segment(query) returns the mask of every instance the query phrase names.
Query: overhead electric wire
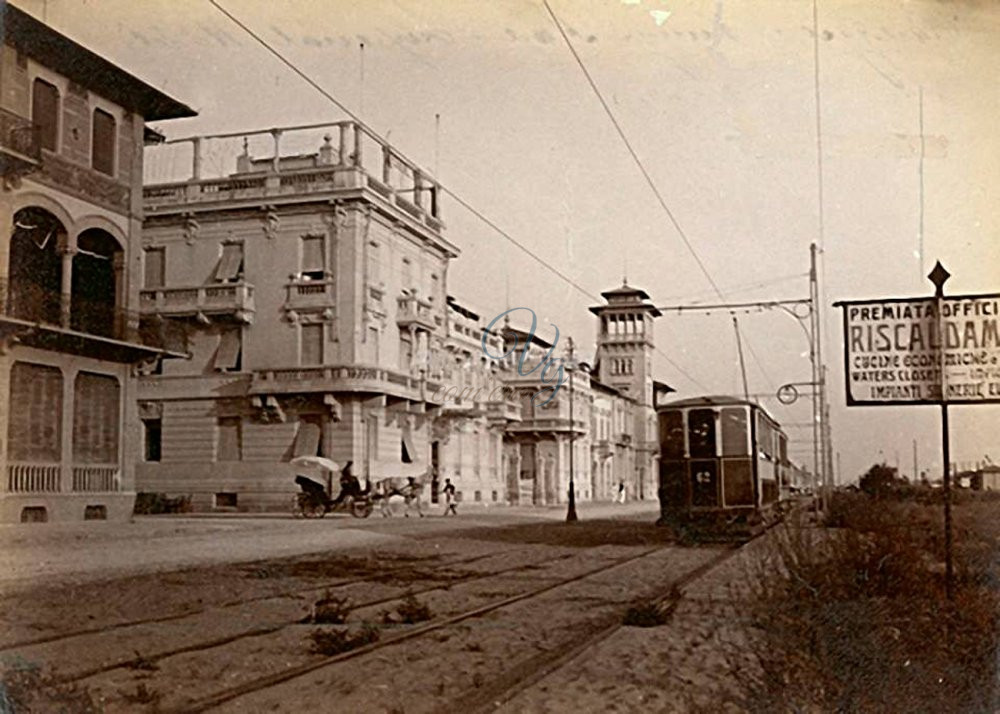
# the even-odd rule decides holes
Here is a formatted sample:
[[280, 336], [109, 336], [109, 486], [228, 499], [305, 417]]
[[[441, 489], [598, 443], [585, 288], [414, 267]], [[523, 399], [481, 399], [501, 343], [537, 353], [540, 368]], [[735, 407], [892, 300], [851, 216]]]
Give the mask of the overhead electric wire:
[[[347, 115], [373, 137], [387, 144], [385, 139], [346, 106], [244, 23], [223, 7], [215, 0], [206, 0], [216, 9], [239, 27], [304, 81]], [[441, 190], [469, 212], [522, 251], [578, 291], [589, 298], [599, 302], [600, 298], [584, 288], [540, 257], [447, 187], [441, 186]], [[707, 389], [705, 385], [691, 375], [661, 350], [654, 347], [676, 370], [691, 382], [703, 389]], [[400, 150], [394, 152], [404, 161], [410, 161]]]
[[[720, 299], [724, 300], [725, 296], [713, 278], [690, 240], [664, 199], [656, 184], [637, 153], [586, 66], [547, 0], [542, 1], [557, 29], [611, 122], [624, 145], [666, 215], [701, 271]], [[774, 383], [748, 341], [747, 347], [767, 382], [774, 388]], [[740, 328], [736, 322], [737, 333]]]

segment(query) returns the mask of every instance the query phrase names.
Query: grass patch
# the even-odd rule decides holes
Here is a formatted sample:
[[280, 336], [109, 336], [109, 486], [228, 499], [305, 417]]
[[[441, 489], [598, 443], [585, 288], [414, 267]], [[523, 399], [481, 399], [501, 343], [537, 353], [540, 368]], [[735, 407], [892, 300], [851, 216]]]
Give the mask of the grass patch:
[[639, 627], [655, 627], [665, 625], [669, 620], [669, 611], [656, 601], [651, 601], [636, 604], [628, 608], [623, 618], [622, 624], [626, 626]]
[[745, 619], [743, 635], [727, 649], [728, 669], [739, 686], [737, 706], [753, 712], [841, 711], [846, 712], [995, 712], [995, 678], [1000, 580], [996, 555], [996, 534], [1000, 503], [970, 499], [955, 507], [955, 599], [946, 598], [941, 507], [910, 499], [875, 498], [862, 494], [836, 494], [829, 513], [834, 529], [783, 528], [775, 532], [743, 582], [732, 587], [732, 595]]
[[352, 603], [349, 598], [333, 596], [328, 589], [322, 598], [314, 603], [312, 612], [303, 622], [315, 624], [344, 624], [353, 607]]
[[86, 687], [73, 683], [56, 683], [53, 677], [45, 672], [36, 664], [15, 657], [12, 661], [4, 661], [0, 675], [0, 712], [71, 712], [75, 714], [96, 714], [104, 710]]
[[380, 632], [377, 626], [370, 623], [363, 623], [359, 630], [339, 629], [323, 629], [312, 632], [310, 636], [312, 641], [312, 651], [316, 654], [327, 656], [332, 656], [358, 648], [378, 641], [380, 637]]

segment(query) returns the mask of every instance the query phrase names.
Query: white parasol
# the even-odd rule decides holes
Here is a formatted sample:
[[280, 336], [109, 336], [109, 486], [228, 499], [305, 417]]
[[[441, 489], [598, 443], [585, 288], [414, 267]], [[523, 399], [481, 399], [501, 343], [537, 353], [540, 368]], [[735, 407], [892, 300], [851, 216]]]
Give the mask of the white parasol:
[[316, 456], [300, 456], [291, 459], [290, 463], [294, 465], [325, 469], [331, 472], [340, 472], [341, 466], [329, 458]]

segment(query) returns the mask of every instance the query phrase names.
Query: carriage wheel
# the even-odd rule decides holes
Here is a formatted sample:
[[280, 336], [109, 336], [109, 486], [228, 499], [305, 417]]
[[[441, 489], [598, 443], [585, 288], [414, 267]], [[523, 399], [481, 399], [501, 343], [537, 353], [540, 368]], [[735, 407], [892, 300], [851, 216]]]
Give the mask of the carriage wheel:
[[326, 509], [322, 503], [311, 499], [302, 504], [302, 512], [305, 517], [310, 518], [322, 518], [326, 513]]
[[364, 499], [362, 500], [353, 500], [351, 506], [351, 512], [354, 517], [359, 518], [366, 518], [370, 516], [374, 507], [370, 499]]

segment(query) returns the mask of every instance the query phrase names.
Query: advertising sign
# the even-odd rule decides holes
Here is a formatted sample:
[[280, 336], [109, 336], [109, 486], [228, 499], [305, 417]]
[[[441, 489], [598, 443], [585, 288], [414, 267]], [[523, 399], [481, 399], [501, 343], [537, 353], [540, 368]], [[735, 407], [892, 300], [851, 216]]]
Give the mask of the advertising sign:
[[953, 404], [973, 404], [1000, 403], [1000, 293], [951, 297], [837, 302], [843, 310], [845, 354], [845, 379], [848, 405]]

